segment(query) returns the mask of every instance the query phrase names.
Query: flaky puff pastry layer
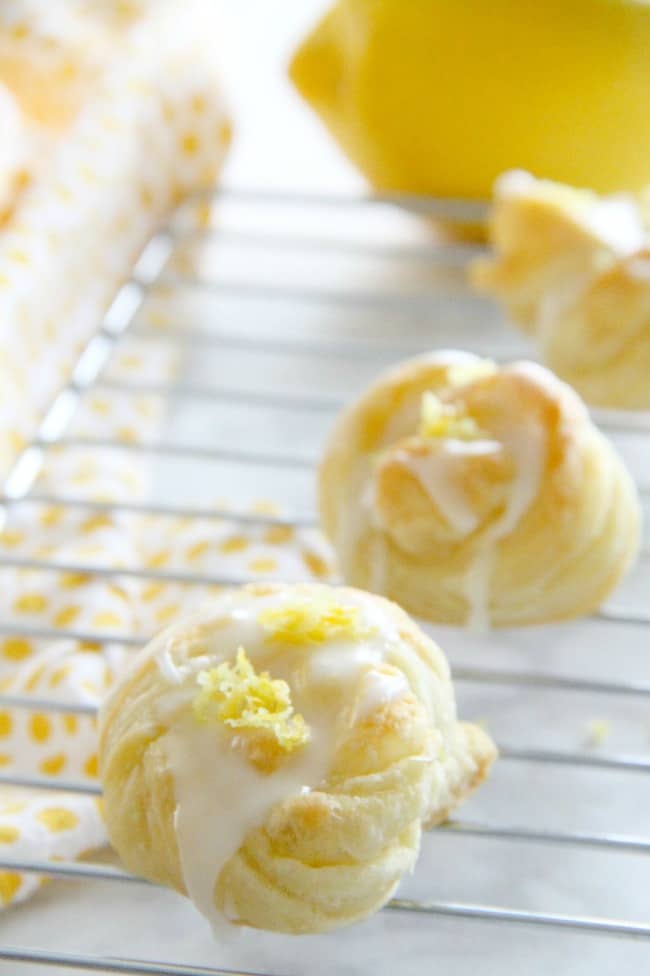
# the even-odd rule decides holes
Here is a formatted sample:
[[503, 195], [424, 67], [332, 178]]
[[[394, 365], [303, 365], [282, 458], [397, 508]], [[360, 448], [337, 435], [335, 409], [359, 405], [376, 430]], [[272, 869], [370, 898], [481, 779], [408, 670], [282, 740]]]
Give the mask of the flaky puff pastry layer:
[[[362, 918], [381, 907], [416, 861], [422, 827], [439, 823], [484, 778], [496, 754], [492, 742], [478, 727], [458, 722], [449, 670], [443, 654], [396, 605], [369, 594], [315, 584], [250, 586], [218, 596], [203, 614], [172, 626], [143, 651], [102, 710], [100, 760], [106, 819], [111, 840], [128, 869], [188, 894], [215, 925], [220, 914], [237, 923], [289, 933], [323, 932]], [[240, 641], [262, 679], [283, 678], [309, 740], [282, 758], [268, 729], [225, 729], [199, 723], [190, 703], [197, 670], [233, 660]]]
[[[323, 528], [335, 547], [346, 582], [388, 595], [410, 612], [427, 620], [478, 627], [524, 625], [575, 617], [597, 607], [630, 565], [639, 543], [639, 506], [634, 484], [612, 446], [593, 425], [583, 404], [570, 388], [545, 369], [529, 362], [500, 367], [463, 353], [438, 353], [412, 360], [385, 375], [340, 416], [332, 432], [320, 470], [320, 508]], [[431, 394], [438, 419], [427, 433], [424, 406]]]
[[549, 308], [541, 318], [538, 334], [540, 353], [552, 368], [567, 381], [592, 405], [633, 410], [650, 410], [650, 248], [647, 247], [618, 260], [605, 270], [593, 276], [572, 294]]
[[469, 274], [473, 285], [499, 299], [515, 322], [526, 331], [537, 333], [541, 311], [550, 300], [572, 293], [591, 275], [606, 268], [619, 257], [641, 246], [647, 235], [648, 201], [628, 195], [601, 197], [590, 191], [576, 189], [546, 180], [538, 180], [524, 172], [513, 171], [503, 175], [496, 183], [488, 227], [493, 253], [474, 262]]

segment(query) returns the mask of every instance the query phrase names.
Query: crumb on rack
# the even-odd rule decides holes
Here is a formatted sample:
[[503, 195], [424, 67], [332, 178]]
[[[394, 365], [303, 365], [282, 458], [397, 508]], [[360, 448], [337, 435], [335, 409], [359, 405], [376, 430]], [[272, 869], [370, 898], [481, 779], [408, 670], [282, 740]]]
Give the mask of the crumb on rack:
[[342, 605], [330, 597], [311, 598], [268, 608], [260, 613], [258, 620], [272, 641], [297, 646], [322, 643], [327, 640], [344, 639], [360, 640], [372, 635], [373, 630], [363, 625], [359, 619], [359, 608]]
[[420, 436], [430, 438], [446, 437], [463, 440], [474, 440], [480, 438], [484, 435], [477, 423], [457, 405], [444, 403], [438, 396], [431, 392], [426, 392], [422, 395], [419, 430]]
[[256, 672], [243, 647], [239, 647], [235, 664], [224, 662], [213, 668], [198, 672], [197, 681], [200, 689], [194, 700], [193, 709], [195, 717], [202, 722], [216, 721], [238, 730], [261, 733], [262, 737], [270, 736], [284, 752], [289, 753], [303, 746], [310, 738], [309, 728], [301, 714], [294, 713], [289, 685], [283, 680], [271, 678], [268, 672]]
[[596, 747], [602, 744], [609, 736], [611, 732], [611, 723], [603, 719], [595, 719], [587, 723], [587, 732], [586, 741], [588, 746]]

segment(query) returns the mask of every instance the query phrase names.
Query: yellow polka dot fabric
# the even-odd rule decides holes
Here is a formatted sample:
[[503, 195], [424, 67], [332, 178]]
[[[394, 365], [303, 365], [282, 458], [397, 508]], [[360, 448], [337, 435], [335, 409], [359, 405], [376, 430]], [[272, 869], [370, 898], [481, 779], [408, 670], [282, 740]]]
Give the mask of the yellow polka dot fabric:
[[[3, 0], [0, 10], [0, 224], [0, 479], [36, 428], [43, 410], [68, 377], [70, 365], [94, 329], [146, 240], [170, 206], [191, 191], [214, 183], [226, 151], [229, 127], [215, 72], [214, 35], [210, 0], [134, 0], [128, 3], [93, 3], [81, 0]], [[125, 439], [134, 435], [130, 423], [120, 430]]]

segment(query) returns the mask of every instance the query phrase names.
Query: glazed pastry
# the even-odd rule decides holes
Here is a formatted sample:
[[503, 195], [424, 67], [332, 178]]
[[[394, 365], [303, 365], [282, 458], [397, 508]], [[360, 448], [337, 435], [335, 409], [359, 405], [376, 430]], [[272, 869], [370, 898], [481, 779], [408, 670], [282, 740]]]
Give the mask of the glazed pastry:
[[497, 184], [490, 228], [494, 256], [475, 262], [470, 273], [474, 285], [500, 299], [517, 322], [536, 336], [541, 357], [557, 374], [570, 383], [592, 405], [633, 409], [650, 409], [650, 236], [647, 228], [648, 194], [600, 198], [592, 193], [533, 179], [525, 173], [507, 173]]
[[479, 728], [458, 722], [447, 662], [441, 652], [396, 605], [366, 593], [314, 584], [248, 586], [219, 595], [205, 612], [168, 628], [143, 651], [102, 709], [100, 755], [105, 814], [111, 840], [129, 870], [187, 894], [216, 928], [224, 921], [291, 933], [323, 932], [361, 919], [380, 908], [416, 861], [422, 827], [440, 823], [485, 776], [496, 754], [493, 744]]
[[576, 291], [585, 279], [641, 246], [646, 238], [645, 216], [642, 202], [625, 193], [604, 199], [587, 190], [578, 190], [545, 180], [537, 180], [525, 172], [513, 171], [503, 175], [495, 184], [493, 205], [489, 222], [489, 234], [494, 256], [476, 261], [471, 270], [472, 284], [502, 301], [512, 318], [527, 331], [536, 332], [543, 305]]
[[593, 425], [583, 404], [570, 388], [541, 366], [524, 362], [501, 367], [465, 353], [445, 352], [414, 359], [383, 376], [335, 423], [320, 470], [320, 506], [323, 528], [335, 547], [346, 582], [392, 597], [410, 612], [427, 620], [475, 627], [514, 626], [570, 618], [596, 609], [633, 560], [639, 537], [639, 507], [634, 483], [610, 444]]

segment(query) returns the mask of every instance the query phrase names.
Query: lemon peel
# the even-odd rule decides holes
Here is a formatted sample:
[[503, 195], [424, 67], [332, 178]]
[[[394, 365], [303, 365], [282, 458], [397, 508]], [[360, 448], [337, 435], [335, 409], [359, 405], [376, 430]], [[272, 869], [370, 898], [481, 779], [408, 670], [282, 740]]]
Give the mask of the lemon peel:
[[359, 621], [359, 608], [352, 606], [343, 606], [330, 598], [306, 600], [276, 607], [271, 607], [261, 612], [258, 619], [260, 624], [269, 636], [270, 640], [293, 646], [300, 646], [323, 643], [328, 640], [344, 639], [361, 640], [373, 634], [374, 630], [365, 626]]
[[262, 732], [272, 736], [283, 751], [289, 753], [305, 745], [310, 737], [309, 728], [302, 715], [294, 713], [289, 685], [284, 680], [271, 678], [268, 672], [256, 672], [244, 648], [239, 646], [235, 664], [224, 662], [213, 668], [198, 672], [197, 679], [200, 690], [193, 701], [193, 713], [199, 722], [218, 721], [234, 729]]
[[432, 392], [424, 392], [421, 402], [420, 423], [418, 431], [421, 437], [432, 438], [446, 437], [463, 440], [474, 440], [480, 438], [484, 435], [477, 423], [458, 406], [445, 403]]
[[[359, 169], [377, 189], [486, 200], [494, 179], [514, 164], [564, 182], [605, 192], [640, 189], [650, 181], [650, 122], [647, 111], [650, 61], [645, 54], [650, 33], [648, 3], [643, 0], [569, 0], [532, 4], [496, 0], [488, 4], [429, 0], [336, 0], [292, 55], [289, 71], [294, 85]], [[495, 53], [505, 45], [518, 55], [493, 70]], [[573, 37], [580, 23], [581, 43], [557, 43], [558, 36]], [[550, 86], [548, 75], [565, 79], [565, 85]]]

